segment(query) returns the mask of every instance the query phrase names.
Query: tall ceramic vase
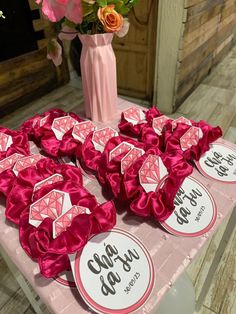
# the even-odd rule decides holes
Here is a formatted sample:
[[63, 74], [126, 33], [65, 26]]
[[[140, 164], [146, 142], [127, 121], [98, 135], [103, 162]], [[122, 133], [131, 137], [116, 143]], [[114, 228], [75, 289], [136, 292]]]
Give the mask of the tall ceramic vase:
[[111, 43], [114, 35], [110, 33], [105, 34], [85, 35], [78, 35], [82, 43], [82, 49], [80, 61], [85, 107], [86, 118], [87, 117], [94, 121], [107, 122], [113, 118], [117, 109], [117, 88], [116, 65], [116, 60]]

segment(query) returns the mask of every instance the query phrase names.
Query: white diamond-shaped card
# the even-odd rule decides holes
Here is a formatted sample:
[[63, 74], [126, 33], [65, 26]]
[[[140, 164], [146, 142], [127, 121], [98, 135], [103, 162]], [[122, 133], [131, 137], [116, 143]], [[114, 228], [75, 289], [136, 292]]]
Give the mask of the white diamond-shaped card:
[[92, 139], [93, 144], [96, 150], [103, 152], [105, 146], [108, 141], [113, 137], [118, 136], [118, 132], [112, 128], [110, 127], [107, 127], [94, 131]]
[[187, 119], [182, 116], [172, 121], [172, 131], [176, 128], [179, 123], [183, 123], [184, 124], [192, 126], [190, 125], [192, 125], [191, 121]]
[[121, 173], [124, 174], [125, 170], [131, 166], [135, 161], [145, 153], [142, 149], [134, 147], [121, 159]]
[[45, 123], [46, 123], [49, 116], [49, 115], [44, 116], [46, 117], [41, 118], [39, 124], [41, 128]]
[[57, 183], [58, 182], [62, 182], [64, 179], [62, 175], [57, 173], [53, 175], [35, 184], [33, 191], [33, 193], [37, 191], [43, 187], [53, 184]]
[[90, 210], [87, 208], [80, 206], [73, 205], [68, 211], [67, 211], [61, 215], [55, 220], [53, 222], [53, 238], [55, 238], [59, 235], [64, 231], [71, 225], [73, 219], [80, 214], [90, 214]]
[[15, 153], [11, 155], [6, 158], [1, 160], [0, 163], [0, 173], [4, 172], [4, 171], [12, 168], [15, 164], [17, 160], [23, 157], [23, 155]]
[[2, 132], [0, 132], [0, 152], [4, 152], [7, 151], [7, 150], [12, 144], [13, 143], [12, 138], [11, 136]]
[[65, 116], [63, 117], [55, 118], [52, 124], [52, 131], [53, 131], [55, 135], [58, 140], [62, 140], [63, 137], [65, 133], [72, 129], [74, 125], [78, 123], [78, 121], [77, 121], [70, 116]]
[[40, 154], [34, 154], [36, 155], [32, 155], [24, 157], [23, 157], [17, 160], [13, 168], [13, 172], [14, 172], [17, 177], [18, 175], [18, 173], [24, 169], [29, 167], [34, 166], [36, 165], [38, 161], [45, 157]]
[[123, 142], [121, 143], [116, 147], [112, 150], [110, 151], [109, 156], [109, 161], [113, 160], [112, 159], [125, 152], [127, 152], [133, 148], [135, 146], [127, 142]]
[[197, 127], [192, 126], [180, 139], [181, 150], [185, 151], [193, 146], [198, 144], [199, 140], [203, 137], [203, 133], [201, 129]]
[[135, 125], [141, 122], [141, 121], [145, 121], [146, 117], [142, 110], [135, 107], [131, 107], [122, 112], [123, 113], [124, 119], [129, 122]]
[[30, 206], [29, 222], [32, 226], [38, 227], [44, 219], [48, 217], [54, 220], [71, 208], [72, 206], [69, 194], [65, 192], [59, 191], [55, 189], [46, 194], [46, 195], [35, 202]]
[[155, 132], [160, 136], [162, 133], [164, 127], [167, 121], [171, 119], [170, 118], [164, 115], [161, 116], [153, 119], [152, 124], [152, 126]]
[[36, 116], [33, 120], [32, 122], [32, 126], [33, 128], [39, 123], [40, 124], [41, 117], [40, 116]]
[[151, 155], [150, 153], [146, 159], [143, 164], [139, 171], [139, 179], [140, 183], [144, 189], [147, 193], [152, 191], [155, 192], [159, 186], [159, 189], [164, 180], [168, 174], [168, 172], [162, 161], [161, 157], [156, 155]]
[[90, 121], [85, 121], [77, 124], [73, 127], [72, 136], [76, 139], [83, 143], [85, 143], [84, 142], [86, 138], [89, 134], [91, 132], [96, 130], [96, 126]]

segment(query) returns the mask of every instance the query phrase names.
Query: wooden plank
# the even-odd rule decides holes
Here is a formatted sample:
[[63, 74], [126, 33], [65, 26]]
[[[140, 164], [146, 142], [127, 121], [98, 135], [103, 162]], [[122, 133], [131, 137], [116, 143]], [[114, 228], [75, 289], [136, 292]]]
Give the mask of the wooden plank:
[[231, 102], [234, 96], [234, 92], [226, 89], [215, 87], [209, 85], [201, 84], [185, 101], [178, 109], [178, 112], [183, 115], [189, 117], [194, 120], [198, 121], [202, 119], [209, 121], [212, 114], [216, 108], [219, 103], [226, 108]]
[[224, 3], [225, 0], [206, 0], [202, 1], [198, 4], [194, 6], [193, 6], [188, 9], [187, 20], [189, 20], [195, 16], [196, 15], [204, 11], [208, 10], [214, 6], [218, 4]]
[[236, 265], [235, 261], [236, 247], [235, 245], [236, 241], [236, 229], [235, 222], [232, 218], [231, 225], [234, 231], [231, 231], [231, 234], [228, 234], [228, 239], [225, 239], [225, 245], [226, 247], [224, 251], [221, 259], [216, 271], [211, 287], [204, 303], [204, 305], [211, 309], [217, 313], [221, 311], [222, 307], [224, 306], [226, 311], [222, 311], [221, 313], [234, 313], [229, 310], [234, 303], [235, 299], [234, 295], [231, 290], [236, 291]]
[[187, 33], [184, 34], [183, 43], [183, 49], [197, 38], [202, 36], [211, 29], [214, 28], [214, 30], [219, 23], [221, 19], [221, 14], [218, 14], [209, 20], [205, 23], [201, 25], [195, 30], [191, 32]]
[[205, 23], [209, 20], [217, 15], [221, 12], [223, 4], [222, 5], [221, 3], [214, 6], [208, 10], [200, 13], [195, 16], [185, 24], [185, 27], [184, 34], [186, 33], [190, 33], [201, 25]]
[[196, 72], [191, 74], [182, 82], [180, 84], [177, 89], [177, 91], [176, 106], [177, 106], [182, 103], [201, 82], [204, 78], [208, 75], [213, 63], [213, 59], [212, 55], [209, 55], [199, 66], [197, 71]]
[[178, 53], [183, 32], [183, 21], [185, 17], [184, 0], [178, 0], [174, 1], [170, 0], [162, 0], [159, 2], [158, 15], [158, 31], [157, 38], [156, 67], [154, 87], [154, 103], [157, 103], [161, 112], [170, 113], [174, 111], [174, 105], [173, 107], [174, 100], [175, 84], [177, 69]]
[[[5, 61], [0, 63], [0, 105], [1, 111], [0, 116], [2, 116], [14, 107], [25, 103], [62, 84], [68, 81], [69, 77], [67, 63], [65, 62], [57, 69], [50, 61], [46, 59], [46, 50], [41, 50], [33, 52], [11, 59], [11, 62]], [[13, 80], [15, 84], [12, 84]]]

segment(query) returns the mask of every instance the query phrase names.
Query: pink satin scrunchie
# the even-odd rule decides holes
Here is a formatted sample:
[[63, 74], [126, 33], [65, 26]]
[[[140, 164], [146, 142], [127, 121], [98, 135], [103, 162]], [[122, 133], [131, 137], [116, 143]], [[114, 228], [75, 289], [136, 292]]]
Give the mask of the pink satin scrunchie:
[[[6, 158], [16, 153], [21, 155], [26, 156], [30, 154], [28, 138], [27, 135], [22, 132], [16, 131], [11, 130], [6, 128], [0, 127], [0, 133], [3, 133], [12, 137], [12, 144], [4, 151], [0, 151], [0, 161], [2, 161]], [[15, 178], [15, 174], [14, 173], [13, 174], [12, 167], [5, 170], [1, 169], [0, 174], [0, 195], [2, 194], [5, 196], [7, 196], [11, 189]]]
[[[84, 247], [90, 236], [97, 233], [104, 232], [114, 227], [116, 220], [116, 212], [114, 204], [112, 201], [99, 205], [96, 201], [95, 197], [88, 192], [87, 190], [71, 181], [60, 182], [56, 187], [57, 190], [63, 191], [69, 193], [72, 205], [84, 206], [90, 210], [90, 214], [81, 214], [75, 217], [69, 227], [54, 239], [52, 235], [52, 219], [48, 218], [44, 219], [41, 224], [37, 228], [29, 224], [29, 208], [26, 208], [21, 215], [20, 220], [20, 241], [22, 246], [29, 256], [38, 261], [40, 269], [42, 275], [48, 278], [51, 278], [68, 269], [70, 265], [68, 255], [74, 253]], [[53, 188], [49, 186], [39, 190], [35, 194], [34, 201], [38, 200], [49, 192]]]
[[23, 132], [11, 130], [7, 128], [1, 127], [0, 128], [0, 133], [3, 133], [12, 137], [12, 143], [9, 148], [5, 151], [1, 151], [0, 149], [0, 160], [2, 160], [6, 158], [15, 153], [21, 154], [26, 156], [27, 155], [30, 153], [29, 146], [29, 144], [27, 134], [23, 133]]
[[155, 154], [160, 156], [168, 172], [168, 176], [158, 191], [146, 192], [140, 184], [139, 177], [139, 171], [148, 155], [153, 153], [149, 150], [127, 169], [124, 175], [123, 184], [127, 199], [130, 203], [130, 207], [131, 211], [140, 216], [145, 217], [153, 216], [158, 221], [163, 221], [168, 218], [174, 209], [174, 199], [185, 178], [191, 174], [193, 169], [183, 158], [182, 154]]
[[[171, 123], [169, 123], [164, 135], [165, 147], [165, 152], [170, 153], [175, 153], [183, 154], [184, 159], [188, 161], [195, 160], [199, 160], [202, 155], [210, 149], [210, 144], [222, 136], [222, 131], [220, 127], [213, 127], [204, 121], [196, 122], [191, 120], [192, 126], [183, 123], [179, 123], [176, 128], [172, 131]], [[180, 138], [193, 126], [201, 129], [203, 134], [202, 138], [200, 138], [197, 144], [192, 146], [188, 149], [184, 151], [181, 148]]]
[[[46, 112], [40, 117], [37, 115], [30, 119], [24, 122], [21, 127], [21, 130], [28, 133], [30, 138], [31, 139], [46, 152], [49, 156], [54, 157], [59, 157], [60, 153], [64, 154], [60, 150], [60, 146], [62, 145], [63, 137], [61, 141], [57, 139], [52, 129], [52, 124], [54, 119], [66, 116], [69, 116], [79, 122], [85, 121], [73, 112], [67, 113], [62, 110], [58, 109], [53, 109]], [[42, 119], [44, 119], [42, 125], [41, 123]], [[71, 130], [67, 131], [71, 133]], [[67, 137], [65, 141], [68, 141]], [[66, 136], [66, 133], [63, 135]]]
[[142, 133], [143, 128], [146, 126], [150, 126], [151, 122], [152, 122], [153, 118], [158, 117], [161, 115], [162, 115], [157, 108], [158, 107], [153, 106], [153, 107], [146, 111], [143, 110], [143, 114], [144, 113], [146, 118], [146, 122], [136, 123], [138, 124], [134, 125], [126, 120], [123, 113], [121, 114], [121, 118], [120, 122], [118, 126], [121, 132], [126, 135], [133, 137], [140, 138]]
[[[80, 169], [75, 167], [63, 164], [63, 165], [57, 163], [53, 160], [48, 158], [44, 158], [37, 162], [36, 166], [30, 167], [23, 170], [19, 172], [18, 177], [15, 178], [14, 184], [7, 198], [5, 215], [8, 220], [16, 224], [19, 224], [20, 215], [31, 203], [35, 184], [55, 174], [59, 174], [62, 175], [64, 181], [68, 180], [82, 186], [83, 183], [82, 176]], [[59, 183], [57, 183], [51, 185], [54, 187]]]
[[[98, 165], [97, 172], [98, 179], [101, 184], [107, 189], [108, 188], [115, 198], [118, 198], [125, 201], [126, 197], [124, 196], [123, 185], [123, 174], [121, 174], [121, 159], [126, 155], [128, 151], [118, 155], [111, 160], [110, 160], [109, 156], [111, 151], [116, 147], [123, 142], [127, 142], [137, 148], [143, 149], [145, 151], [149, 149], [150, 151], [150, 148], [141, 143], [136, 140], [126, 137], [122, 136], [118, 136], [110, 139], [107, 144], [102, 155]], [[158, 148], [152, 148], [152, 152], [155, 153], [159, 152]]]

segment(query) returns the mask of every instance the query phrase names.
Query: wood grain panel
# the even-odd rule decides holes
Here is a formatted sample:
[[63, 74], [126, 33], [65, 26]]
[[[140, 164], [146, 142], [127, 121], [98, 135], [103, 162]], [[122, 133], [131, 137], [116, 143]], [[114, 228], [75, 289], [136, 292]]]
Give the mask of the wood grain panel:
[[23, 105], [28, 102], [69, 81], [69, 73], [67, 63], [65, 59], [63, 63], [60, 67], [56, 68], [51, 61], [47, 60], [46, 55], [47, 54], [46, 49], [48, 38], [55, 36], [55, 30], [53, 24], [52, 24], [44, 19], [39, 11], [38, 7], [33, 0], [28, 0], [32, 14], [32, 22], [37, 40], [38, 50], [25, 54], [9, 60], [6, 60], [0, 63], [0, 115], [1, 117], [16, 108]]
[[184, 28], [183, 36], [181, 40], [179, 55], [179, 65], [176, 77], [176, 106], [178, 106], [198, 85], [211, 71], [211, 69], [223, 59], [232, 47], [235, 41], [236, 25], [236, 0], [186, 0], [185, 5], [187, 12], [187, 19]]
[[155, 59], [156, 27], [157, 21], [157, 9], [158, 1], [154, 0], [140, 0], [137, 6], [133, 10], [130, 15], [130, 28], [128, 34], [123, 38], [118, 38], [117, 35], [114, 39], [113, 46], [116, 55], [117, 61], [118, 90], [120, 94], [122, 94], [133, 97], [152, 100], [154, 75], [155, 65], [154, 67]]

